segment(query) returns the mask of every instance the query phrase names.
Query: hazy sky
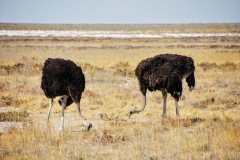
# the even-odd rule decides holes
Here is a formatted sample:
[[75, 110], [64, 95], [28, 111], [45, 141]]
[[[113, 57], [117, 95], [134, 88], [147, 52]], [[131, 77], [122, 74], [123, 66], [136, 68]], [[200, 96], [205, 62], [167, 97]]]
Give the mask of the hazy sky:
[[2, 23], [6, 22], [15, 23], [86, 23], [161, 23], [228, 23], [235, 22], [240, 23], [240, 0], [0, 0], [0, 22]]

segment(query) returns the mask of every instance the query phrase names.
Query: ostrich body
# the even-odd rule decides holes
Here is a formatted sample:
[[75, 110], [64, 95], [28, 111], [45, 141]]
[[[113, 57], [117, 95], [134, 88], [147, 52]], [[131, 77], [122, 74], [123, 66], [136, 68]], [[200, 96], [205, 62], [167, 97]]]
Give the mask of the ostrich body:
[[50, 58], [45, 61], [44, 66], [42, 70], [42, 76], [41, 87], [45, 94], [47, 98], [50, 98], [50, 104], [48, 112], [48, 121], [49, 123], [50, 114], [53, 104], [53, 99], [58, 96], [62, 96], [58, 102], [62, 107], [62, 114], [61, 118], [62, 124], [62, 129], [64, 125], [64, 110], [66, 107], [74, 102], [77, 108], [78, 112], [79, 113], [81, 122], [86, 126], [88, 131], [92, 126], [93, 125], [91, 123], [83, 119], [80, 109], [80, 103], [82, 92], [84, 91], [85, 87], [85, 77], [80, 67], [78, 66], [73, 62], [69, 60], [59, 59], [61, 58], [52, 59]]
[[140, 62], [135, 71], [136, 77], [138, 78], [141, 94], [142, 92], [143, 101], [142, 105], [140, 109], [135, 109], [130, 111], [130, 116], [135, 113], [139, 113], [139, 112], [143, 111], [146, 105], [146, 96], [147, 90], [152, 91], [161, 90], [163, 97], [163, 118], [166, 118], [166, 107], [167, 93], [170, 93], [175, 100], [176, 112], [177, 117], [179, 117], [178, 104], [179, 98], [182, 93], [182, 79], [186, 78], [186, 81], [190, 89], [193, 90], [195, 85], [195, 81], [194, 72], [195, 68], [193, 59], [189, 57], [173, 54], [163, 54], [150, 58], [146, 59]]

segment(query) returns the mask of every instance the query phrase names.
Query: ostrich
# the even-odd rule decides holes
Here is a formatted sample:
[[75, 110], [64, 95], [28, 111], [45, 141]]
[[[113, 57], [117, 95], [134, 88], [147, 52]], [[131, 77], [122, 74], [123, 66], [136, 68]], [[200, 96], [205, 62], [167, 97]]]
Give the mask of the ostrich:
[[134, 109], [130, 111], [130, 116], [136, 113], [143, 111], [146, 105], [146, 94], [147, 90], [152, 91], [160, 90], [162, 92], [163, 100], [163, 112], [162, 116], [165, 120], [166, 116], [166, 107], [167, 93], [170, 93], [173, 98], [175, 99], [176, 113], [177, 118], [179, 118], [178, 102], [180, 97], [182, 93], [182, 79], [186, 78], [186, 81], [191, 91], [193, 90], [195, 85], [195, 81], [194, 72], [195, 68], [193, 59], [189, 57], [173, 54], [162, 54], [151, 58], [141, 61], [135, 70], [135, 73], [138, 79], [141, 93], [142, 93], [143, 101], [142, 105], [140, 109]]
[[50, 104], [48, 112], [48, 121], [49, 123], [50, 114], [53, 104], [53, 99], [58, 96], [61, 96], [59, 102], [58, 100], [59, 103], [62, 107], [62, 114], [61, 118], [62, 124], [62, 128], [63, 130], [64, 122], [64, 110], [66, 107], [74, 102], [77, 108], [80, 118], [81, 121], [86, 127], [88, 131], [92, 126], [93, 125], [91, 123], [83, 119], [80, 109], [80, 103], [82, 92], [84, 91], [85, 87], [85, 77], [80, 67], [79, 67], [73, 62], [69, 60], [66, 60], [58, 58], [54, 59], [48, 58], [45, 62], [42, 71], [42, 76], [41, 87], [45, 94], [47, 98], [50, 98]]

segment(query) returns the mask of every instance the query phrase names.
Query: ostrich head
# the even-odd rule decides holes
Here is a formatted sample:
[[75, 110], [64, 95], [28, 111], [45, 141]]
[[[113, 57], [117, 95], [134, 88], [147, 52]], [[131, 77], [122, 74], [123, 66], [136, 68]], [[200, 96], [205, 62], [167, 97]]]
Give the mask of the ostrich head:
[[194, 72], [192, 72], [186, 79], [186, 81], [189, 87], [190, 91], [192, 91], [194, 89], [195, 85], [195, 81]]
[[167, 90], [171, 95], [173, 97], [178, 100], [182, 93], [182, 81], [180, 75], [176, 72], [174, 72], [169, 76], [168, 81]]

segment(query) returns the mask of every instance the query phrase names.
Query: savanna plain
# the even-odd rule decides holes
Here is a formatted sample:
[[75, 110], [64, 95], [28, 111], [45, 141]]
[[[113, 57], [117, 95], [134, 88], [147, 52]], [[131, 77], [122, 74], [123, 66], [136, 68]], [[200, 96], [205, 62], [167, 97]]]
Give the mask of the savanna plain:
[[[21, 125], [14, 125], [0, 133], [0, 159], [106, 159], [144, 159], [148, 160], [175, 159], [198, 159], [235, 160], [240, 159], [240, 36], [226, 36], [145, 38], [108, 38], [76, 37], [38, 37], [0, 36], [0, 123], [13, 122]], [[189, 91], [186, 81], [183, 79], [183, 92], [179, 102], [180, 120], [176, 119], [174, 99], [169, 95], [167, 101], [167, 121], [162, 121], [162, 92], [147, 92], [147, 105], [144, 111], [129, 118], [130, 109], [139, 108], [142, 100], [137, 79], [134, 74], [134, 69], [141, 60], [163, 53], [173, 53], [192, 57], [195, 63], [195, 73], [196, 85], [194, 91]], [[75, 104], [69, 105], [65, 112], [65, 124], [64, 131], [59, 131], [60, 125], [61, 108], [57, 102], [58, 96], [55, 100], [49, 124], [47, 124], [47, 114], [49, 102], [40, 87], [41, 81], [41, 71], [44, 61], [48, 58], [59, 58], [70, 59], [82, 68], [85, 75], [86, 85], [80, 104], [83, 117], [93, 123], [93, 128], [87, 132], [79, 120]], [[123, 31], [138, 30], [146, 32], [157, 31], [175, 33], [240, 33], [240, 24], [151, 25], [47, 25], [1, 24], [1, 29], [29, 29], [88, 30], [119, 30]]]

